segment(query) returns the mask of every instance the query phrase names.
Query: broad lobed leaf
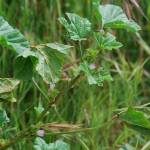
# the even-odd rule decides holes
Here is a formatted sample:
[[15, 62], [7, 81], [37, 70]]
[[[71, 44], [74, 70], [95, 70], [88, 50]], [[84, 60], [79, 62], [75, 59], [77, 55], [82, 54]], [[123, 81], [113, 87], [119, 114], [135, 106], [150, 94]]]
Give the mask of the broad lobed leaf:
[[35, 139], [34, 145], [34, 149], [37, 150], [70, 150], [69, 145], [61, 140], [58, 140], [53, 143], [51, 143], [47, 144], [42, 138], [38, 137]]
[[46, 46], [52, 49], [59, 51], [59, 52], [64, 54], [67, 55], [69, 51], [69, 49], [73, 46], [67, 45], [66, 45], [58, 43], [47, 43]]
[[91, 69], [88, 63], [84, 61], [84, 62], [80, 64], [79, 69], [79, 70], [84, 72], [86, 77], [87, 77], [87, 78], [89, 85], [91, 85], [95, 84], [99, 86], [102, 86], [104, 81], [112, 81], [112, 78], [108, 71], [107, 71], [103, 68], [101, 67], [97, 69]]
[[150, 121], [148, 117], [144, 112], [140, 111], [138, 111], [132, 108], [128, 108], [128, 110], [121, 114], [120, 117], [123, 121], [127, 122], [128, 126], [133, 129], [139, 132], [144, 135], [148, 135], [149, 137], [150, 133]]
[[95, 33], [94, 36], [96, 40], [97, 44], [100, 49], [108, 50], [117, 49], [123, 46], [122, 45], [120, 42], [116, 41], [116, 37], [113, 35], [109, 33], [107, 33], [97, 32], [99, 33]]
[[60, 77], [61, 73], [61, 69], [63, 65], [64, 61], [65, 58], [69, 51], [67, 50], [71, 48], [71, 46], [67, 45], [60, 44], [56, 43], [49, 43], [44, 46], [43, 46], [38, 50], [36, 55], [38, 56], [39, 61], [36, 67], [36, 71], [37, 71], [40, 76], [41, 74], [41, 76], [46, 83], [54, 82], [52, 83], [54, 83], [58, 81]]
[[75, 14], [71, 13], [66, 13], [67, 17], [68, 20], [67, 21], [64, 17], [60, 17], [59, 20], [61, 24], [65, 27], [68, 32], [71, 39], [74, 40], [86, 40], [86, 38], [91, 31], [91, 24], [89, 20], [85, 18], [83, 18]]
[[122, 147], [118, 149], [120, 150], [136, 150], [134, 147], [129, 144], [125, 144], [121, 146]]
[[12, 91], [16, 88], [19, 83], [19, 80], [17, 80], [9, 78], [0, 78], [0, 94], [5, 93], [11, 92]]
[[15, 101], [15, 98], [14, 98], [12, 93], [18, 85], [19, 84], [19, 80], [17, 80], [9, 78], [0, 78], [0, 100], [3, 101], [5, 100], [10, 101]]
[[[33, 74], [35, 70], [42, 76], [44, 80], [48, 83], [52, 81], [57, 82], [60, 75], [62, 64], [63, 66], [64, 57], [68, 52], [68, 50], [71, 46], [55, 43], [49, 43], [44, 46], [40, 51], [31, 51], [28, 41], [25, 38], [20, 32], [12, 27], [1, 17], [0, 18], [0, 43], [1, 45], [10, 49], [16, 52], [17, 56], [14, 63], [14, 76], [19, 79], [22, 80], [27, 80], [32, 79]], [[7, 97], [5, 94], [4, 97], [6, 96]]]
[[101, 16], [102, 24], [103, 27], [106, 28], [126, 29], [128, 31], [132, 32], [136, 32], [140, 30], [141, 29], [139, 25], [134, 21], [130, 19], [128, 19], [126, 15], [123, 11], [121, 7], [115, 5], [109, 4], [105, 4], [107, 5], [100, 5], [99, 8], [99, 12]]
[[30, 50], [26, 50], [16, 57], [14, 64], [14, 76], [19, 79], [22, 80], [28, 80], [32, 78], [35, 68], [36, 65], [38, 61], [38, 57], [37, 57], [35, 52], [33, 52]]
[[148, 118], [145, 113], [141, 112], [143, 111], [138, 111], [134, 109], [129, 107], [128, 110], [120, 115], [121, 119], [125, 121], [130, 124], [135, 125], [149, 129], [150, 129], [150, 122]]
[[28, 49], [29, 49], [29, 44], [28, 42], [24, 37], [18, 30], [13, 28], [13, 27], [8, 24], [8, 22], [3, 19], [4, 18], [0, 16], [0, 43], [1, 45], [14, 50], [15, 52], [19, 54]]
[[17, 54], [17, 58], [15, 59], [14, 74], [15, 77], [22, 80], [27, 80], [32, 78], [33, 73], [34, 69], [34, 65], [36, 64], [37, 58], [30, 49], [29, 43], [25, 38], [18, 30], [13, 28], [13, 27], [8, 24], [9, 23], [2, 18], [4, 17], [0, 17], [0, 45], [1, 45], [12, 50]]

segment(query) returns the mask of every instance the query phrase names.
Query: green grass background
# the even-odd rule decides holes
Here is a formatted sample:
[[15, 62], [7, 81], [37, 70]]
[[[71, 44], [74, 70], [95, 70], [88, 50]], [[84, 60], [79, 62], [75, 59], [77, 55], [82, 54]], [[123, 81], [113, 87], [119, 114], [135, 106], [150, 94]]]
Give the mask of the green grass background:
[[[116, 52], [115, 50], [108, 54], [107, 53], [102, 56], [102, 62], [110, 68], [114, 79], [113, 82], [105, 83], [103, 87], [89, 87], [85, 81], [80, 82], [77, 87], [69, 94], [64, 95], [61, 99], [58, 105], [51, 109], [47, 118], [45, 118], [44, 122], [50, 122], [82, 124], [87, 127], [94, 127], [102, 124], [111, 119], [116, 112], [117, 109], [132, 106], [138, 106], [150, 102], [150, 63], [149, 59], [150, 51], [150, 24], [134, 6], [133, 4], [128, 2], [127, 4], [131, 11], [131, 17], [138, 22], [142, 29], [140, 32], [142, 39], [138, 39], [135, 35], [121, 31], [115, 32], [118, 38], [125, 46]], [[94, 8], [92, 4], [94, 0], [0, 0], [0, 15], [4, 17], [9, 23], [21, 31], [31, 43], [31, 45], [48, 42], [67, 42], [65, 39], [65, 31], [59, 23], [57, 18], [64, 15], [67, 12], [72, 12], [88, 18], [96, 26], [95, 18], [93, 16]], [[46, 136], [47, 142], [52, 142], [62, 137], [71, 146], [71, 150], [117, 150], [125, 144], [130, 144], [137, 150], [139, 150], [147, 143], [149, 139], [127, 128], [121, 121], [117, 119], [99, 129], [82, 133], [78, 133], [66, 135]], [[5, 132], [1, 137], [6, 138], [25, 128], [34, 122], [35, 117], [34, 106], [37, 106], [40, 101], [44, 107], [46, 105], [46, 101], [36, 88], [31, 82], [21, 83], [16, 94], [17, 100], [17, 104], [3, 105], [6, 109], [11, 120]], [[1, 48], [0, 51], [0, 77], [11, 77], [13, 68], [12, 65], [12, 61], [13, 55], [7, 49]], [[34, 138], [29, 138], [23, 140], [12, 147], [15, 150], [32, 150]], [[141, 0], [139, 3], [148, 19], [150, 20], [150, 0]], [[122, 0], [103, 0], [102, 3], [111, 3], [119, 5], [125, 9], [125, 5]], [[48, 88], [40, 78], [38, 83], [44, 92], [46, 92]], [[63, 83], [58, 85], [60, 89], [65, 88]], [[146, 109], [147, 113], [150, 114], [150, 109]], [[89, 41], [86, 45], [93, 45]]]

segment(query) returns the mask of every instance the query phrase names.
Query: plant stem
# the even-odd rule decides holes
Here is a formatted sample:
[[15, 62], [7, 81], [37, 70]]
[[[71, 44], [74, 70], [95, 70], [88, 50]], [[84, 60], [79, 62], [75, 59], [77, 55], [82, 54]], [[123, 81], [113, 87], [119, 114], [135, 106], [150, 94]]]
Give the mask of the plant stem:
[[32, 128], [31, 127], [29, 128], [24, 130], [18, 133], [15, 137], [16, 138], [12, 138], [5, 144], [0, 146], [0, 150], [4, 150], [13, 145], [17, 142], [21, 140], [32, 133], [31, 130]]
[[[64, 90], [58, 94], [53, 100], [48, 103], [47, 107], [41, 114], [38, 118], [36, 122], [37, 122], [37, 123], [43, 119], [46, 114], [52, 106], [52, 105], [56, 104], [60, 97], [63, 96], [63, 95], [65, 91]], [[73, 86], [79, 78], [81, 76], [79, 75], [76, 77], [71, 81], [67, 90], [67, 93], [69, 93], [69, 92], [72, 88]]]
[[34, 78], [32, 78], [33, 83], [34, 83], [38, 90], [39, 90], [46, 100], [50, 100], [49, 99], [44, 92], [39, 86], [37, 82], [36, 82]]
[[79, 42], [79, 47], [81, 58], [82, 62], [83, 61], [83, 57], [82, 46], [81, 39]]
[[[31, 135], [34, 134], [35, 130], [36, 130], [42, 127], [44, 130], [44, 123], [43, 125], [39, 125], [31, 126], [28, 128], [22, 131], [15, 136], [15, 138], [10, 139], [9, 142], [8, 142], [5, 144], [1, 146], [0, 145], [0, 150], [4, 150], [13, 145], [17, 142], [21, 140], [26, 137]], [[83, 128], [76, 130], [69, 131], [59, 132], [50, 133], [47, 135], [56, 135], [67, 134], [71, 134], [75, 133], [84, 132], [92, 131], [98, 129], [99, 129], [106, 126], [111, 122], [119, 117], [120, 113], [119, 113], [116, 115], [112, 116], [112, 118], [106, 122], [101, 125], [91, 128]]]
[[107, 127], [105, 126], [109, 125], [109, 123], [118, 118], [119, 114], [118, 115], [114, 115], [111, 119], [101, 125], [93, 127], [94, 128], [80, 128], [82, 129], [68, 131], [60, 132], [49, 133], [46, 135], [55, 135], [68, 134], [77, 133], [82, 132], [91, 131], [102, 128], [103, 127]]

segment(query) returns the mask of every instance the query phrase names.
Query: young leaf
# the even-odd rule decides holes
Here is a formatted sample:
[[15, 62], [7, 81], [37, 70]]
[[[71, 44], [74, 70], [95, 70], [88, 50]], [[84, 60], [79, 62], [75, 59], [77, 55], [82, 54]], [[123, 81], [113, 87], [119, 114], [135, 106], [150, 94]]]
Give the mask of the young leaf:
[[148, 117], [147, 118], [146, 114], [140, 111], [138, 111], [132, 108], [128, 108], [128, 110], [121, 114], [120, 113], [120, 118], [124, 121], [128, 123], [126, 124], [130, 125], [128, 126], [135, 130], [139, 132], [140, 132], [145, 135], [149, 135], [150, 133], [150, 121]]
[[72, 47], [68, 45], [66, 45], [55, 43], [49, 43], [42, 47], [41, 47], [37, 53], [37, 54], [39, 61], [36, 67], [36, 70], [41, 76], [45, 82], [49, 84], [51, 82], [55, 83], [56, 82], [58, 81], [61, 74], [61, 69], [63, 65], [64, 61], [65, 58], [68, 53], [68, 49]]
[[38, 117], [44, 110], [44, 107], [43, 107], [41, 102], [40, 101], [37, 107], [34, 107], [35, 112]]
[[116, 37], [109, 33], [104, 34], [99, 32], [100, 33], [95, 33], [94, 36], [98, 45], [99, 48], [101, 49], [108, 50], [117, 49], [123, 46], [122, 45], [120, 42], [116, 41]]
[[15, 98], [14, 98], [12, 93], [14, 89], [18, 86], [19, 82], [20, 81], [9, 78], [0, 78], [0, 100], [3, 101], [3, 100], [12, 101], [12, 102], [15, 101]]
[[0, 108], [0, 127], [1, 127], [10, 121], [9, 120], [9, 119], [7, 115], [5, 110], [1, 110]]
[[134, 21], [133, 20], [129, 20], [126, 15], [120, 7], [115, 5], [109, 4], [105, 4], [107, 5], [100, 5], [99, 8], [99, 12], [101, 16], [102, 22], [103, 27], [106, 28], [112, 28], [125, 29], [131, 32], [136, 32], [140, 30], [141, 29], [139, 25]]
[[84, 62], [80, 64], [80, 66], [79, 70], [84, 72], [87, 78], [88, 82], [90, 85], [95, 84], [97, 84], [97, 82], [93, 76], [90, 69], [88, 64], [86, 63], [88, 62]]
[[36, 150], [70, 150], [69, 145], [64, 142], [61, 140], [57, 140], [56, 142], [47, 144], [44, 140], [38, 137], [35, 139], [35, 143], [34, 148]]
[[74, 40], [86, 40], [86, 38], [90, 32], [91, 30], [91, 24], [89, 20], [85, 18], [83, 18], [75, 14], [71, 13], [66, 13], [66, 14], [68, 18], [68, 19], [67, 21], [64, 17], [60, 17], [59, 20], [61, 24], [65, 27], [69, 34], [71, 39]]
[[102, 86], [104, 81], [112, 81], [112, 78], [110, 74], [103, 68], [98, 68], [97, 70], [95, 69], [90, 69], [90, 68], [87, 62], [84, 62], [80, 64], [79, 70], [84, 72], [87, 78], [89, 85], [95, 84], [99, 86]]

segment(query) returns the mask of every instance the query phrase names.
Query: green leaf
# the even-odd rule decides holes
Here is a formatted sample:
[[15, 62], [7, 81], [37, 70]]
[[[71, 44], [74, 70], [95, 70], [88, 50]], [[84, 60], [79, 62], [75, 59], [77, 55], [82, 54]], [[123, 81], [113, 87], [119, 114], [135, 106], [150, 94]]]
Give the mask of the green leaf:
[[65, 27], [69, 34], [71, 39], [74, 40], [86, 40], [86, 38], [89, 34], [91, 30], [91, 24], [89, 20], [85, 18], [83, 18], [75, 14], [71, 13], [66, 13], [66, 14], [68, 18], [68, 19], [67, 21], [64, 17], [60, 17], [59, 20], [61, 24]]
[[125, 144], [122, 146], [121, 147], [119, 150], [135, 150], [135, 148], [128, 144]]
[[64, 142], [61, 140], [57, 140], [56, 142], [47, 144], [44, 140], [38, 137], [35, 139], [35, 143], [34, 148], [36, 150], [70, 150], [69, 145]]
[[30, 51], [30, 48], [29, 43], [25, 38], [19, 31], [20, 30], [15, 29], [11, 26], [8, 24], [9, 23], [2, 18], [4, 17], [0, 17], [0, 45], [1, 45], [9, 49], [14, 51], [17, 55], [17, 57], [15, 61], [14, 72], [15, 77], [19, 79], [27, 80], [32, 78], [34, 67], [35, 64], [37, 59], [35, 55], [32, 54], [34, 53]]
[[80, 64], [79, 70], [84, 72], [87, 78], [88, 82], [90, 85], [95, 84], [97, 84], [97, 82], [94, 77], [93, 78], [92, 71], [90, 69], [88, 64], [86, 63], [88, 62], [84, 62]]
[[116, 41], [116, 37], [113, 35], [109, 33], [104, 34], [100, 32], [99, 33], [95, 33], [94, 35], [99, 48], [102, 49], [108, 50], [117, 49], [123, 46], [122, 45], [120, 42]]
[[138, 111], [132, 108], [128, 108], [128, 110], [120, 115], [121, 119], [125, 121], [130, 124], [135, 125], [149, 129], [150, 129], [150, 122], [148, 118], [145, 113], [144, 113], [140, 111]]
[[145, 136], [150, 137], [150, 129], [149, 129], [142, 127], [136, 125], [128, 124], [128, 127], [132, 129]]
[[87, 78], [89, 85], [91, 85], [95, 84], [99, 86], [102, 86], [104, 81], [112, 81], [112, 77], [111, 76], [108, 72], [109, 71], [107, 71], [103, 68], [102, 67], [97, 69], [90, 69], [90, 68], [87, 62], [84, 62], [80, 64], [79, 69], [79, 70], [84, 72], [86, 77], [87, 77]]
[[36, 113], [37, 117], [38, 116], [44, 111], [44, 107], [43, 107], [41, 102], [40, 101], [37, 107], [34, 107], [34, 109]]
[[50, 143], [49, 146], [49, 150], [70, 150], [70, 149], [69, 145], [61, 140], [58, 140], [54, 143]]
[[69, 51], [69, 49], [73, 46], [67, 45], [66, 45], [58, 43], [50, 43], [46, 44], [46, 46], [52, 49], [59, 51], [59, 52], [64, 54], [67, 55]]
[[137, 23], [130, 19], [130, 20], [128, 19], [126, 15], [120, 7], [115, 5], [109, 4], [105, 4], [107, 5], [100, 5], [99, 8], [99, 12], [101, 16], [102, 22], [103, 27], [106, 28], [110, 28], [125, 29], [131, 32], [136, 32], [140, 30], [141, 29], [139, 25]]
[[42, 138], [38, 137], [35, 139], [34, 145], [34, 149], [37, 150], [49, 150], [49, 146], [48, 145]]
[[4, 18], [0, 16], [0, 43], [1, 45], [6, 47], [7, 48], [12, 49], [17, 53], [19, 54], [24, 51], [28, 49], [29, 49], [29, 44], [28, 42], [20, 32], [16, 29], [15, 29], [8, 24], [8, 22], [3, 19]]
[[9, 119], [7, 115], [5, 110], [1, 110], [0, 108], [0, 127], [1, 127], [9, 122]]
[[27, 50], [23, 52], [19, 55], [18, 56], [15, 61], [14, 66], [14, 75], [17, 79], [24, 80], [28, 80], [32, 78], [34, 71], [34, 69], [38, 61], [38, 56], [37, 58], [36, 53], [29, 50]]
[[120, 113], [120, 118], [127, 123], [128, 126], [133, 129], [145, 135], [149, 135], [150, 133], [150, 121], [149, 119], [144, 112], [140, 111], [138, 111], [132, 108], [128, 108], [128, 110], [121, 114]]
[[13, 101], [11, 102], [15, 101], [15, 98], [13, 97], [13, 93], [12, 93], [14, 89], [18, 86], [19, 82], [20, 81], [9, 78], [0, 78], [0, 100], [2, 101], [6, 100], [9, 101]]
[[44, 46], [41, 47], [37, 53], [37, 54], [39, 61], [36, 67], [36, 70], [41, 77], [42, 77], [45, 82], [49, 84], [51, 82], [55, 83], [56, 82], [59, 80], [61, 74], [61, 70], [65, 59], [68, 53], [68, 49], [72, 47], [68, 45], [66, 45], [55, 43], [49, 43]]

